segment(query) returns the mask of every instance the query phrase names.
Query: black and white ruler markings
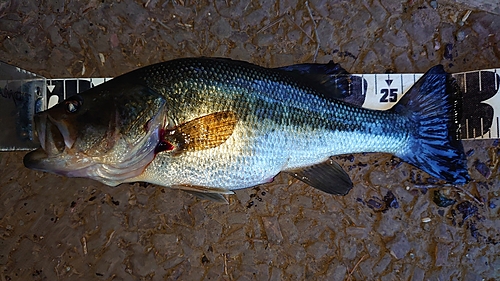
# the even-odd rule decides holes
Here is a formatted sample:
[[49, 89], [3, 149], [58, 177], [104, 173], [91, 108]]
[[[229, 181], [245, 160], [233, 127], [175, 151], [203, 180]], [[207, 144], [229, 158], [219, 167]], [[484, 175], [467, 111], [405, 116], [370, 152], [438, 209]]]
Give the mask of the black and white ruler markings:
[[453, 75], [457, 81], [463, 93], [462, 115], [461, 126], [461, 135], [462, 139], [475, 139], [479, 138], [486, 139], [496, 139], [500, 138], [500, 75], [500, 69], [490, 69], [488, 70], [474, 71], [455, 74]]
[[[500, 139], [500, 68], [451, 74], [456, 80], [463, 94], [461, 129], [461, 139]], [[353, 80], [350, 97], [346, 98], [346, 101], [371, 109], [384, 110], [390, 109], [412, 86], [423, 74], [406, 74], [351, 74], [350, 76]], [[112, 78], [69, 78], [67, 79], [47, 79], [47, 109], [67, 98], [111, 79]]]
[[46, 108], [49, 108], [53, 106], [67, 98], [103, 83], [113, 78], [66, 78], [64, 79], [47, 79], [47, 101]]

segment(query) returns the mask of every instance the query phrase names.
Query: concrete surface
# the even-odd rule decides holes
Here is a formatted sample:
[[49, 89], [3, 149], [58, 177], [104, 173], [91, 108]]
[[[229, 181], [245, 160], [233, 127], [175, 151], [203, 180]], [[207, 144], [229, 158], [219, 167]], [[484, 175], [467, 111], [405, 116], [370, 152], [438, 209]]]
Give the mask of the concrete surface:
[[[468, 141], [465, 145], [473, 181], [459, 189], [436, 182], [420, 171], [385, 154], [349, 155], [338, 158], [355, 182], [355, 188], [345, 197], [327, 195], [281, 174], [270, 184], [236, 192], [228, 205], [220, 205], [194, 198], [182, 192], [152, 185], [125, 184], [112, 188], [87, 179], [71, 179], [29, 170], [22, 166], [23, 153], [0, 153], [0, 280], [416, 280], [500, 280], [500, 220], [499, 141]], [[475, 9], [462, 21], [470, 7], [451, 2], [410, 0], [315, 1], [282, 0], [274, 2], [160, 0], [116, 1], [0, 1], [0, 59], [47, 77], [110, 77], [153, 63], [186, 56], [222, 56], [249, 61], [265, 66], [279, 66], [296, 63], [337, 61], [351, 72], [365, 73], [402, 72], [423, 72], [439, 62], [450, 72], [500, 67], [500, 15]], [[443, 197], [457, 201], [451, 206], [439, 207], [433, 197], [437, 189]]]

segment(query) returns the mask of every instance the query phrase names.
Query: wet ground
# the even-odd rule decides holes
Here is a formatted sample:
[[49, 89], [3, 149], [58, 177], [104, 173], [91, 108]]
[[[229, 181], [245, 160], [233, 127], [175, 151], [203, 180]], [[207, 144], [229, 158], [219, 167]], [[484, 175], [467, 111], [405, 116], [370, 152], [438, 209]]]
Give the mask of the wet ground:
[[[459, 189], [435, 181], [422, 172], [386, 154], [348, 155], [339, 159], [354, 181], [355, 188], [345, 197], [327, 195], [280, 173], [272, 184], [235, 192], [227, 206], [202, 201], [180, 191], [146, 184], [125, 184], [112, 188], [87, 179], [71, 179], [29, 170], [22, 166], [22, 153], [0, 153], [0, 280], [314, 280], [498, 280], [500, 276], [500, 221], [499, 142], [490, 140], [465, 142], [472, 182]], [[187, 56], [220, 56], [249, 61], [265, 66], [279, 66], [296, 63], [337, 61], [349, 71], [358, 73], [421, 72], [440, 62], [450, 72], [500, 67], [500, 16], [497, 9], [490, 13], [449, 1], [310, 1], [284, 0], [273, 2], [215, 1], [211, 2], [175, 1], [71, 1], [47, 0], [40, 4], [36, 1], [0, 1], [0, 59], [47, 77], [110, 77], [152, 63]]]

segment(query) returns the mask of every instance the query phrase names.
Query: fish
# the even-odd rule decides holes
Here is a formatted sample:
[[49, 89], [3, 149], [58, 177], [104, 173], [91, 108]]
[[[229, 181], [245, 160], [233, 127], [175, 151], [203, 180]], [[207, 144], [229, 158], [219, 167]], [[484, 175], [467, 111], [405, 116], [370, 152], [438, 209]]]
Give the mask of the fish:
[[167, 187], [177, 188], [203, 198], [221, 202], [235, 190], [271, 182], [278, 173], [283, 172], [317, 189], [333, 195], [346, 195], [353, 187], [352, 181], [340, 165], [333, 160], [331, 156], [367, 152], [380, 152], [389, 153], [441, 180], [454, 184], [465, 184], [470, 181], [464, 149], [458, 137], [459, 130], [460, 94], [450, 75], [439, 64], [426, 72], [390, 110], [372, 110], [347, 102], [353, 78], [338, 64], [332, 62], [324, 64], [310, 63], [274, 68], [263, 67], [247, 62], [222, 58], [178, 58], [136, 69], [67, 99], [51, 108], [35, 115], [35, 125], [40, 147], [24, 156], [24, 165], [28, 168], [70, 177], [90, 178], [111, 186], [132, 182], [146, 182]]

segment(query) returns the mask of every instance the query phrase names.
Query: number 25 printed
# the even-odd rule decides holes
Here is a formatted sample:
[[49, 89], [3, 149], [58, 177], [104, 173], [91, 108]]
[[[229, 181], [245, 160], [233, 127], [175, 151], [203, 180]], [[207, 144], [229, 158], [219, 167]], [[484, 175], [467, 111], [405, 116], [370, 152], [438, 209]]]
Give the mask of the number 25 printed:
[[382, 98], [381, 96], [380, 101], [382, 103], [393, 102], [397, 102], [397, 90], [399, 89], [394, 88], [390, 89], [384, 88], [385, 89], [381, 89]]

